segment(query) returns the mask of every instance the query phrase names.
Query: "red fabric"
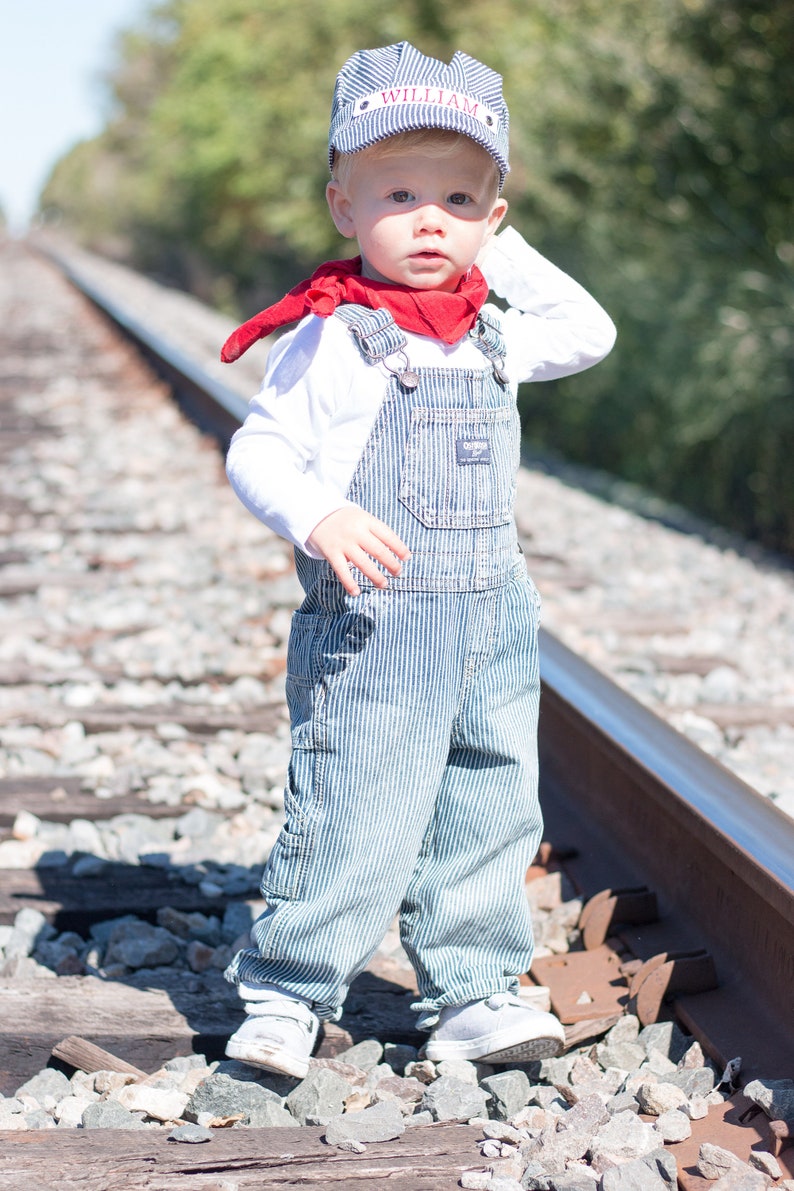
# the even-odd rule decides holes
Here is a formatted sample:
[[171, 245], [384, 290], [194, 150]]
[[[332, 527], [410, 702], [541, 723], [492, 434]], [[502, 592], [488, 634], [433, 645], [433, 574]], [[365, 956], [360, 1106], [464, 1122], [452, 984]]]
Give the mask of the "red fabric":
[[339, 304], [348, 303], [363, 305], [372, 309], [387, 308], [399, 326], [406, 330], [440, 339], [452, 345], [471, 329], [488, 293], [488, 285], [479, 269], [475, 265], [453, 293], [435, 290], [417, 290], [398, 284], [367, 279], [361, 276], [361, 257], [328, 262], [320, 266], [310, 279], [303, 281], [278, 302], [259, 313], [236, 329], [224, 344], [221, 354], [222, 362], [234, 362], [258, 340], [267, 336], [280, 327], [300, 319], [310, 312], [324, 318], [332, 315]]

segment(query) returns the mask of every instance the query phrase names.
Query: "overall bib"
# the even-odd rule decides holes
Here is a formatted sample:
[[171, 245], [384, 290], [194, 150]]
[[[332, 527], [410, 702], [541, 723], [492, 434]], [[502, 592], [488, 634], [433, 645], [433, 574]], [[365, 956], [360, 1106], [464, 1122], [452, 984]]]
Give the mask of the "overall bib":
[[337, 1019], [351, 980], [364, 968], [398, 913], [401, 940], [416, 972], [423, 1025], [431, 1025], [439, 1009], [515, 989], [532, 958], [532, 932], [523, 879], [540, 843], [536, 738], [539, 691], [537, 648], [539, 600], [518, 547], [513, 511], [520, 434], [516, 406], [501, 367], [502, 344], [498, 324], [481, 316], [471, 335], [484, 354], [484, 369], [409, 368], [403, 334], [386, 311], [347, 305], [337, 308], [365, 360], [383, 361], [394, 374], [347, 494], [350, 499], [388, 524], [411, 549], [411, 557], [383, 591], [355, 572], [362, 594], [349, 597], [328, 564], [296, 551], [296, 565], [306, 597], [294, 616], [288, 650], [287, 689], [293, 748], [285, 793], [286, 821], [265, 868], [261, 887], [268, 907], [252, 928], [253, 949], [239, 952], [226, 975], [233, 981], [269, 982], [311, 1001], [319, 1018]]

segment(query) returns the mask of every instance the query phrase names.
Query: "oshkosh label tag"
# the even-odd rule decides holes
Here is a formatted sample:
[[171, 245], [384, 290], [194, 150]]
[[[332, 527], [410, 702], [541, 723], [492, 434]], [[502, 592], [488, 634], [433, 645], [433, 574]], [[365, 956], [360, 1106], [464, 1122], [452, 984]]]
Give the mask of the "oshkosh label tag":
[[478, 438], [457, 438], [456, 443], [456, 459], [458, 464], [489, 464], [491, 460], [490, 444], [488, 439]]

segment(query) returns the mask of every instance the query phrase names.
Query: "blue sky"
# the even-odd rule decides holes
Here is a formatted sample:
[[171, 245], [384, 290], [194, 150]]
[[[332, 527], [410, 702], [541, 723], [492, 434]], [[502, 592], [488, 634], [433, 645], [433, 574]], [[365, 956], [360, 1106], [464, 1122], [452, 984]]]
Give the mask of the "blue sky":
[[37, 195], [55, 161], [75, 143], [100, 131], [107, 113], [106, 100], [99, 77], [112, 62], [115, 34], [139, 23], [144, 13], [153, 6], [153, 0], [0, 0], [0, 204], [14, 232], [22, 231], [35, 210]]

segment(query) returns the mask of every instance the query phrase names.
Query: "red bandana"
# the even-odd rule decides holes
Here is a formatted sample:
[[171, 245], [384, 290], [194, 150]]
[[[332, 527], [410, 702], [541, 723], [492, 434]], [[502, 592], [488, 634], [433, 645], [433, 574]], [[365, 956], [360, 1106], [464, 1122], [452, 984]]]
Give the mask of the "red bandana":
[[234, 362], [258, 340], [267, 336], [280, 327], [300, 319], [310, 312], [324, 318], [331, 316], [339, 304], [358, 304], [374, 309], [387, 308], [402, 329], [454, 343], [471, 329], [488, 294], [488, 284], [476, 265], [452, 293], [436, 290], [416, 290], [399, 284], [368, 279], [361, 276], [361, 257], [351, 259], [327, 262], [320, 266], [310, 279], [303, 281], [278, 302], [256, 315], [234, 331], [223, 346], [221, 356], [222, 362]]

